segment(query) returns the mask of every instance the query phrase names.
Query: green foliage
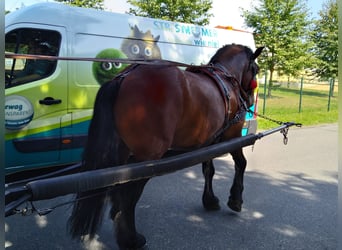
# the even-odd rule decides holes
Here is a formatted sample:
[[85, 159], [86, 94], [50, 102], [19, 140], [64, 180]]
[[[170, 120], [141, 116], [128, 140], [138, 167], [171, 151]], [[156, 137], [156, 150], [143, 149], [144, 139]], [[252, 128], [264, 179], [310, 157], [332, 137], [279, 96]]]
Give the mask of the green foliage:
[[269, 80], [268, 95], [271, 96], [272, 79], [274, 71], [294, 76], [298, 75], [300, 71], [307, 67], [311, 61], [308, 57], [308, 51], [309, 47], [307, 42], [309, 21], [307, 19], [307, 8], [301, 0], [281, 0], [277, 1], [271, 0], [261, 0], [259, 6], [250, 11], [244, 11], [245, 20], [248, 27], [252, 28], [256, 34], [255, 39], [257, 46], [266, 46], [265, 52], [257, 59], [262, 69], [270, 71]]
[[100, 9], [104, 9], [103, 0], [57, 0], [55, 1], [60, 2], [73, 6], [89, 8]]
[[314, 22], [314, 28], [311, 37], [314, 42], [314, 46], [313, 51], [316, 56], [317, 60], [317, 64], [315, 68], [314, 73], [318, 76], [326, 79], [331, 77], [334, 78], [338, 76], [338, 15], [337, 0], [330, 0], [323, 5], [323, 9], [319, 12], [320, 18]]
[[[329, 94], [328, 89], [324, 90], [317, 90], [306, 88], [304, 83], [304, 87], [302, 99], [302, 110], [299, 114], [299, 103], [300, 93], [298, 89], [279, 87], [274, 89], [272, 98], [266, 98], [266, 104], [265, 115], [276, 120], [287, 122], [289, 121], [301, 123], [305, 126], [309, 126], [321, 124], [337, 123], [338, 119], [338, 97], [331, 97], [330, 112], [327, 111]], [[278, 125], [262, 118], [258, 118], [258, 130], [266, 130], [277, 126]], [[263, 100], [263, 96], [259, 92], [258, 112], [262, 114]], [[334, 94], [337, 95], [337, 90]]]
[[171, 21], [190, 23], [200, 25], [205, 25], [209, 24], [209, 20], [212, 15], [209, 11], [212, 7], [212, 0], [128, 0], [126, 1], [135, 7], [130, 8], [129, 13], [139, 16], [155, 18]]

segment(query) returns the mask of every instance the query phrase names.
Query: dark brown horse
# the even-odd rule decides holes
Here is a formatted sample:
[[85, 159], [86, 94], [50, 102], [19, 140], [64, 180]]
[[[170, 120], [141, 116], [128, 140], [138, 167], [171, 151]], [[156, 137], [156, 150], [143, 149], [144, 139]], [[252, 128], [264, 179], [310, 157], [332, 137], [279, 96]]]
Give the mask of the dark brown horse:
[[[261, 54], [262, 48], [257, 49], [254, 54], [248, 47], [233, 44], [222, 47], [212, 58], [207, 66], [197, 67], [191, 67], [184, 71], [173, 65], [132, 65], [110, 82], [102, 85], [97, 95], [94, 110], [94, 114], [90, 125], [87, 144], [85, 148], [83, 166], [84, 171], [108, 167], [127, 163], [128, 159], [133, 156], [135, 161], [142, 161], [162, 158], [170, 149], [177, 150], [192, 150], [196, 148], [241, 136], [241, 132], [244, 122], [246, 109], [253, 104], [254, 100], [255, 77], [258, 71], [258, 67], [254, 60]], [[76, 196], [81, 199], [76, 202], [68, 222], [69, 231], [74, 238], [89, 234], [90, 238], [94, 236], [101, 222], [107, 196], [112, 204], [111, 217], [116, 225], [116, 238], [120, 249], [134, 249], [142, 247], [146, 242], [144, 236], [136, 232], [135, 223], [135, 208], [138, 201], [148, 180], [144, 179], [93, 191], [80, 193]], [[243, 177], [246, 165], [246, 161], [241, 148], [231, 153], [235, 163], [235, 174], [229, 197], [228, 206], [235, 211], [241, 211], [243, 186]], [[202, 201], [205, 208], [209, 210], [219, 209], [219, 199], [213, 194], [212, 183], [214, 172], [213, 160], [202, 163], [205, 184]]]

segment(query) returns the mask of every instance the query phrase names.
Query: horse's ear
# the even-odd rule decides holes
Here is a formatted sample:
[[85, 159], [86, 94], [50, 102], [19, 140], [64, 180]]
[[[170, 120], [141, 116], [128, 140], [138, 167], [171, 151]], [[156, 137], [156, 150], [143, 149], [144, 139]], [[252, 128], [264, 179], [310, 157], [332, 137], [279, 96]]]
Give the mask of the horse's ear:
[[257, 48], [253, 55], [253, 57], [252, 57], [254, 61], [258, 56], [259, 56], [264, 48], [265, 47], [261, 47]]

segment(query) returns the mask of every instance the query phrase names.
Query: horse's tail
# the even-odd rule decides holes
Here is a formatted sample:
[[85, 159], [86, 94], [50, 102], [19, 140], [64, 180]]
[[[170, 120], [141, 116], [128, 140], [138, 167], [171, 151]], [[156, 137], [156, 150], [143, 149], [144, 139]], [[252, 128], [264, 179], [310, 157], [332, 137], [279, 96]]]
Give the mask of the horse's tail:
[[[112, 81], [102, 85], [97, 94], [95, 102], [93, 114], [88, 133], [88, 140], [84, 150], [83, 157], [82, 171], [84, 171], [114, 166], [119, 164], [119, 149], [120, 139], [117, 132], [114, 120], [114, 113], [113, 109], [115, 104], [120, 85], [120, 78], [117, 78]], [[104, 206], [108, 188], [100, 189], [78, 193], [71, 215], [69, 218], [67, 226], [72, 238], [79, 238], [86, 235], [93, 238], [102, 221], [105, 206]]]

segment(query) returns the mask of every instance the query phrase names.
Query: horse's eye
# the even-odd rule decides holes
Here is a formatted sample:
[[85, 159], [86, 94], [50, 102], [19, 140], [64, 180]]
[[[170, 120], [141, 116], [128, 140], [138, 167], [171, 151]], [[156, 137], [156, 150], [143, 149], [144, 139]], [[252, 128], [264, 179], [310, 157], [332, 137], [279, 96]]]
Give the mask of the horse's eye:
[[146, 47], [145, 50], [145, 55], [149, 57], [152, 56], [152, 49], [150, 47]]
[[138, 55], [140, 53], [140, 49], [138, 45], [137, 46], [136, 44], [131, 47], [131, 52], [136, 55]]
[[102, 69], [108, 71], [112, 69], [112, 64], [108, 62], [103, 62], [101, 65]]
[[116, 62], [114, 62], [113, 65], [116, 69], [117, 67], [117, 69], [122, 67], [122, 63]]

